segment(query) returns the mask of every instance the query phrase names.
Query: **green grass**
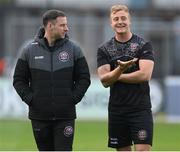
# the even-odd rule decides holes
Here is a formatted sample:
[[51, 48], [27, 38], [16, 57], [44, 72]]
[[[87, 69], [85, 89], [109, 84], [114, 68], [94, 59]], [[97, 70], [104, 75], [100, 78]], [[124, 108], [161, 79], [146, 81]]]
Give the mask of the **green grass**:
[[[0, 151], [7, 150], [11, 151], [12, 150], [16, 150], [20, 151], [23, 150], [27, 151], [29, 150], [34, 151], [32, 150], [37, 150], [33, 136], [32, 132], [31, 127], [30, 121], [0, 120]], [[114, 149], [108, 148], [107, 147], [107, 122], [95, 121], [77, 121], [76, 124], [75, 136], [74, 141], [74, 150], [79, 151], [109, 151]], [[154, 130], [154, 139], [153, 150], [156, 151], [179, 151], [180, 149], [180, 143], [179, 145], [180, 137], [180, 124], [170, 124], [162, 122], [158, 122], [160, 123], [155, 123]]]
[[178, 124], [159, 123], [157, 123], [155, 124], [154, 133], [154, 139], [153, 144], [154, 142], [153, 149], [153, 150], [160, 151], [180, 151], [180, 123]]
[[0, 150], [36, 150], [36, 146], [34, 142], [33, 135], [31, 129], [31, 125], [29, 121], [19, 121], [11, 120], [13, 121], [7, 120], [1, 120], [0, 123]]

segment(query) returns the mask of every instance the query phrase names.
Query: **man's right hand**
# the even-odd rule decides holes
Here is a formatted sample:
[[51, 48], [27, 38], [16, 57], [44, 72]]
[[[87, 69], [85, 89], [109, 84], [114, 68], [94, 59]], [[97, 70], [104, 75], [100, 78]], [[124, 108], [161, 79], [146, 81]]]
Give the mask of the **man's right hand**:
[[127, 61], [125, 61], [117, 60], [118, 65], [120, 66], [120, 70], [123, 72], [124, 71], [129, 67], [135, 63], [138, 59], [139, 58], [134, 58], [134, 59]]

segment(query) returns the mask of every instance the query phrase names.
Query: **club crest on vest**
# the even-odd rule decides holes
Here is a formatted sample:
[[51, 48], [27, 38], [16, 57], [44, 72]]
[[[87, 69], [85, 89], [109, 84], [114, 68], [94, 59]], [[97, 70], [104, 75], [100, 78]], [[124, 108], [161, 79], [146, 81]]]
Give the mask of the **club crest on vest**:
[[138, 44], [136, 43], [131, 43], [130, 47], [133, 52], [135, 52], [137, 50], [138, 46]]

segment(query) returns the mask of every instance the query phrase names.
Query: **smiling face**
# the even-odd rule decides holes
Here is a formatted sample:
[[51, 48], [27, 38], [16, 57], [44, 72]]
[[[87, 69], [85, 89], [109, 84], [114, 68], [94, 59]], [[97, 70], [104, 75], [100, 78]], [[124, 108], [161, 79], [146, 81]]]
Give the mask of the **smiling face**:
[[130, 30], [131, 20], [129, 10], [127, 6], [125, 5], [121, 5], [121, 4], [119, 5], [115, 5], [111, 7], [110, 17], [110, 21], [112, 29], [115, 31], [116, 36], [125, 36], [130, 35], [131, 31]]
[[116, 34], [128, 34], [130, 31], [130, 26], [131, 24], [130, 17], [129, 13], [123, 10], [119, 10], [119, 11], [112, 13], [111, 14], [111, 26], [113, 30], [114, 30]]

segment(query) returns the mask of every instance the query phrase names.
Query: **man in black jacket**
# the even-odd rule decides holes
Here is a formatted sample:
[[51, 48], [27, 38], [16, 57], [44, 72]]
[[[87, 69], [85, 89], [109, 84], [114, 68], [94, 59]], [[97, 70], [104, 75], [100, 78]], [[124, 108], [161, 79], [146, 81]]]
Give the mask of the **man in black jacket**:
[[33, 41], [25, 46], [20, 57], [17, 62], [15, 69], [13, 85], [21, 98], [29, 107], [29, 118], [31, 120], [33, 131], [37, 146], [40, 151], [71, 151], [73, 142], [74, 130], [74, 126], [76, 115], [75, 105], [82, 99], [90, 84], [90, 75], [88, 65], [80, 47], [68, 39], [67, 35], [68, 29], [66, 16], [63, 12], [56, 10], [48, 10], [43, 16], [43, 27], [41, 28]]

